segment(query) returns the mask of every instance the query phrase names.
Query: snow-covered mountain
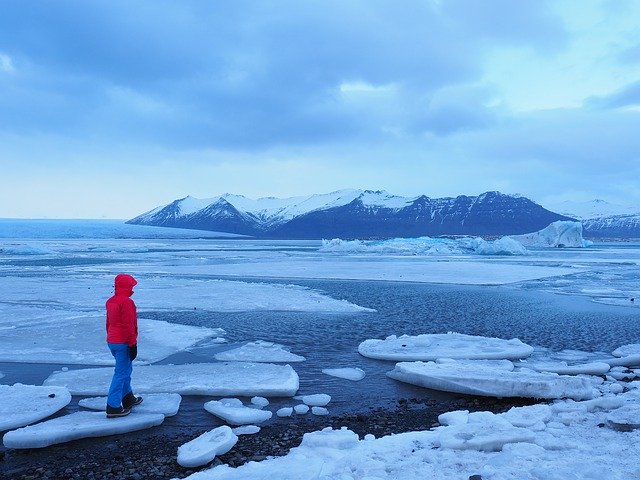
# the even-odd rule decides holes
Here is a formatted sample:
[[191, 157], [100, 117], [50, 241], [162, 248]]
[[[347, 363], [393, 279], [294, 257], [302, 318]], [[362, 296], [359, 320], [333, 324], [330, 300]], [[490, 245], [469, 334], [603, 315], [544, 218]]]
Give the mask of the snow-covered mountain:
[[547, 210], [527, 198], [517, 195], [505, 195], [498, 192], [487, 192], [478, 196], [463, 196], [432, 199], [424, 195], [413, 197], [396, 196], [384, 191], [358, 190], [349, 189], [323, 194], [281, 199], [270, 197], [253, 200], [240, 195], [227, 194], [209, 199], [198, 199], [188, 196], [134, 218], [127, 223], [220, 231], [266, 238], [378, 238], [444, 235], [503, 235], [528, 233], [542, 229], [554, 221], [572, 219]]
[[581, 220], [585, 237], [604, 238], [640, 238], [640, 205], [625, 205], [612, 203], [599, 199], [586, 202], [563, 202], [555, 204], [551, 209], [561, 214]]
[[601, 199], [595, 199], [587, 202], [564, 201], [551, 204], [546, 204], [545, 207], [562, 215], [569, 216], [580, 220], [587, 219], [625, 215], [640, 214], [640, 206], [636, 205], [626, 205], [608, 202]]

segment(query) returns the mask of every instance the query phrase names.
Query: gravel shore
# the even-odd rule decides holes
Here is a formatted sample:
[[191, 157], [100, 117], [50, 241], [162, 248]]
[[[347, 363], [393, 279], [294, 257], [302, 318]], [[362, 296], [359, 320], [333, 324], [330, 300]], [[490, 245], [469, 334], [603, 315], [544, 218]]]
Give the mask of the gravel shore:
[[278, 418], [263, 427], [258, 434], [240, 436], [238, 442], [230, 452], [217, 458], [209, 465], [194, 469], [181, 468], [176, 461], [178, 447], [207, 430], [185, 426], [157, 427], [153, 429], [120, 436], [81, 440], [42, 449], [24, 450], [7, 450], [0, 453], [0, 478], [18, 480], [106, 479], [111, 480], [131, 480], [183, 478], [195, 472], [219, 464], [227, 464], [235, 467], [250, 461], [258, 461], [270, 456], [286, 455], [291, 448], [299, 445], [304, 433], [321, 429], [328, 426], [335, 428], [346, 427], [360, 435], [371, 434], [379, 437], [395, 433], [428, 429], [436, 425], [438, 415], [447, 411], [462, 409], [501, 412], [513, 406], [532, 404], [529, 400], [515, 399], [502, 400], [461, 396], [447, 401], [416, 399], [400, 399], [393, 409], [372, 409], [366, 412], [346, 415], [320, 417], [309, 414], [287, 418]]

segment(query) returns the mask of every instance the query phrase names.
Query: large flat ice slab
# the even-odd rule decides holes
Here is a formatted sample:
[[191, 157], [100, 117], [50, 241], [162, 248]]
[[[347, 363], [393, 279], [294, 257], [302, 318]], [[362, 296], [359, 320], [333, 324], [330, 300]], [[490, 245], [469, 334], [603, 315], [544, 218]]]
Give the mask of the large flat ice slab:
[[113, 418], [107, 418], [105, 412], [89, 412], [83, 411], [60, 417], [34, 425], [11, 431], [5, 434], [3, 440], [5, 447], [14, 449], [41, 448], [56, 444], [89, 437], [96, 437], [126, 433], [159, 425], [163, 422], [165, 417], [161, 414], [132, 413], [125, 417]]
[[57, 412], [70, 403], [72, 394], [65, 387], [49, 386], [39, 386], [15, 384], [11, 385], [0, 385], [0, 432], [24, 426], [41, 420]]
[[[63, 317], [52, 315], [38, 320], [24, 322], [16, 321], [11, 328], [3, 328], [0, 337], [0, 362], [19, 362], [97, 365], [114, 365], [114, 359], [106, 345], [105, 336], [104, 315], [88, 316], [69, 316]], [[221, 330], [204, 327], [191, 326], [141, 318], [138, 323], [140, 348], [137, 362], [156, 362], [187, 348], [207, 338], [216, 337], [221, 334]], [[0, 321], [0, 327], [5, 323]]]
[[480, 285], [498, 285], [571, 274], [579, 270], [570, 267], [544, 266], [520, 263], [448, 259], [444, 261], [421, 258], [372, 258], [327, 257], [315, 260], [303, 258], [299, 259], [293, 258], [285, 262], [269, 262], [259, 261], [247, 263], [228, 264], [216, 266], [216, 274], [233, 276], [252, 277], [368, 280], [403, 281], [434, 283]]
[[225, 361], [262, 362], [300, 362], [306, 359], [302, 356], [297, 355], [288, 351], [284, 346], [270, 342], [258, 340], [258, 341], [248, 343], [239, 347], [215, 354], [216, 360]]
[[404, 335], [400, 337], [392, 336], [388, 337], [384, 340], [372, 339], [366, 340], [359, 345], [358, 350], [361, 355], [371, 358], [398, 361], [424, 361], [435, 360], [439, 358], [468, 359], [518, 359], [527, 357], [533, 352], [533, 348], [517, 339], [506, 340], [502, 339], [453, 333], [445, 334], [426, 334], [414, 336]]
[[[142, 403], [134, 407], [136, 413], [160, 413], [167, 417], [176, 415], [179, 409], [182, 398], [179, 394], [173, 393], [160, 393], [156, 394], [144, 394]], [[94, 397], [81, 399], [78, 403], [79, 406], [93, 410], [106, 411], [107, 396], [104, 397]]]
[[579, 400], [592, 398], [594, 394], [593, 386], [587, 378], [536, 372], [528, 370], [518, 371], [512, 371], [480, 365], [474, 366], [467, 363], [462, 364], [450, 363], [441, 364], [433, 362], [399, 362], [387, 375], [392, 378], [407, 383], [431, 389], [473, 395], [496, 397], [518, 397], [551, 399], [570, 398]]
[[[263, 363], [233, 362], [220, 362], [199, 364], [134, 366], [132, 378], [132, 385], [136, 393], [177, 393], [183, 395], [239, 396], [294, 396], [299, 387], [299, 378], [292, 366]], [[44, 381], [45, 385], [56, 385], [68, 387], [73, 395], [105, 395], [108, 390], [113, 372], [112, 368], [98, 368], [55, 372]]]
[[212, 461], [216, 455], [222, 455], [231, 450], [238, 440], [237, 436], [230, 427], [225, 425], [204, 433], [198, 437], [191, 441], [178, 447], [177, 461], [179, 465], [187, 468], [204, 465]]

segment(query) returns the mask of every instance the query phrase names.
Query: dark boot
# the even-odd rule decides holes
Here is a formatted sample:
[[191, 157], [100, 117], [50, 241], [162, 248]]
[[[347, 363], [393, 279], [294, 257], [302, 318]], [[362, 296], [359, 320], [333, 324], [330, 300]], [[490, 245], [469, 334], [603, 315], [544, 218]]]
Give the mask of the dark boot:
[[131, 412], [131, 408], [127, 408], [123, 406], [117, 407], [112, 407], [109, 405], [107, 405], [106, 410], [106, 414], [107, 418], [109, 418], [122, 417], [127, 415]]
[[143, 398], [134, 396], [132, 392], [130, 392], [123, 398], [122, 403], [124, 408], [128, 408], [130, 409], [134, 406], [138, 405], [143, 402]]

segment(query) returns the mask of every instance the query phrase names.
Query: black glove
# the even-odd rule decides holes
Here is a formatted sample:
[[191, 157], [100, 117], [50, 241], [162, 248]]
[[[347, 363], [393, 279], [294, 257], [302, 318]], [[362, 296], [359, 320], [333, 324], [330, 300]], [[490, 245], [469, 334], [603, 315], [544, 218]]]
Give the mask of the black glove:
[[137, 356], [137, 344], [132, 345], [134, 346], [129, 346], [128, 351], [130, 360], [133, 361]]

